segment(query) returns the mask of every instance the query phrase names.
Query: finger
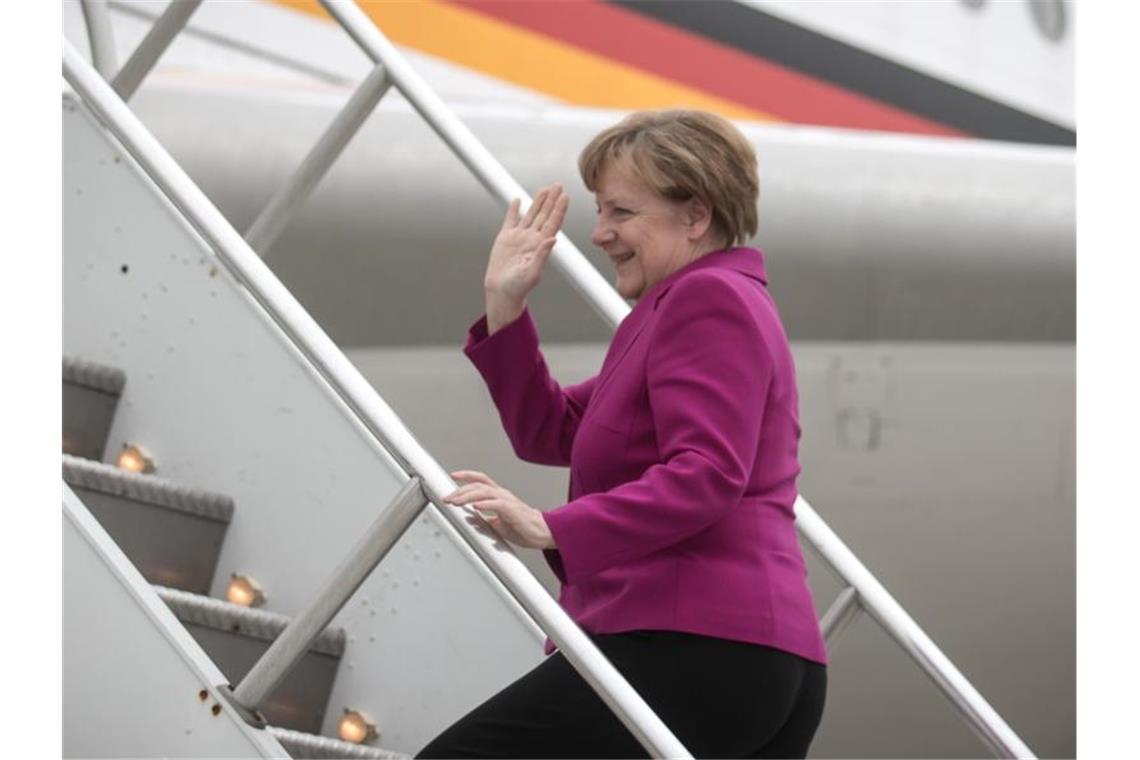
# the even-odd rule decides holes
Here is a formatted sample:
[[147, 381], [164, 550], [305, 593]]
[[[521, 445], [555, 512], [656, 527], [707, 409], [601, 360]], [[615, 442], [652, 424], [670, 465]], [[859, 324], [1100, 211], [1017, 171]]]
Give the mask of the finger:
[[519, 211], [521, 199], [517, 198], [510, 202], [502, 225], [502, 229], [509, 229], [518, 226], [519, 220]]
[[550, 213], [543, 221], [539, 228], [544, 233], [549, 235], [556, 234], [562, 227], [568, 208], [570, 201], [569, 193], [561, 192], [561, 194], [557, 197]]
[[535, 196], [521, 224], [522, 227], [531, 227], [537, 214], [542, 208], [546, 201], [548, 194], [547, 188], [542, 188]]
[[461, 481], [473, 481], [485, 483], [489, 485], [498, 485], [491, 478], [484, 473], [477, 471], [460, 470], [449, 473], [454, 480]]
[[561, 199], [565, 194], [562, 189], [561, 185], [556, 183], [550, 187], [546, 198], [542, 208], [537, 212], [535, 220], [535, 227], [540, 230], [544, 230], [547, 223]]
[[507, 506], [503, 499], [492, 496], [467, 503], [471, 507], [481, 514], [485, 512], [498, 516], [507, 511]]
[[470, 503], [473, 499], [493, 493], [492, 487], [481, 483], [469, 484], [458, 489], [444, 498], [444, 502], [455, 504], [465, 504]]

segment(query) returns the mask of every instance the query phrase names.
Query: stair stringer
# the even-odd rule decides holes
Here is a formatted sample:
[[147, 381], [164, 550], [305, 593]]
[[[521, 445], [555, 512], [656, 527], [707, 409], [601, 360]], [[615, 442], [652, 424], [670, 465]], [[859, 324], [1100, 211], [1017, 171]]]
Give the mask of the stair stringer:
[[[224, 542], [210, 595], [222, 597], [230, 573], [251, 574], [266, 589], [266, 609], [296, 616], [348, 552], [357, 537], [396, 493], [404, 478], [393, 461], [147, 175], [81, 102], [64, 97], [64, 353], [119, 368], [128, 376], [103, 459], [110, 459], [124, 442], [139, 443], [155, 457], [160, 476], [234, 497], [235, 511]], [[331, 735], [343, 708], [358, 709], [376, 720], [384, 747], [412, 753], [463, 713], [542, 660], [541, 638], [535, 625], [438, 513], [428, 508], [332, 623], [347, 630], [348, 646], [327, 711], [324, 733]]]
[[218, 691], [226, 679], [66, 483], [63, 487], [63, 719], [63, 757], [289, 757], [276, 738], [266, 731], [249, 727]]

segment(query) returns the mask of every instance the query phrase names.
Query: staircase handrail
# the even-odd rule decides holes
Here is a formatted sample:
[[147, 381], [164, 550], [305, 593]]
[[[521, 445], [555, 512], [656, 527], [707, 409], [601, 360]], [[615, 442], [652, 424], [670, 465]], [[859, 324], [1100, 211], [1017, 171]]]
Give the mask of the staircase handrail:
[[371, 435], [397, 460], [409, 478], [419, 477], [429, 502], [454, 527], [500, 581], [644, 747], [655, 757], [684, 758], [692, 757], [650, 707], [552, 597], [507, 544], [469, 525], [463, 511], [442, 504], [442, 498], [458, 487], [443, 467], [424, 449], [400, 419], [173, 158], [166, 151], [104, 79], [87, 63], [68, 41], [64, 40], [63, 72], [68, 83], [208, 245], [230, 273], [249, 292]]

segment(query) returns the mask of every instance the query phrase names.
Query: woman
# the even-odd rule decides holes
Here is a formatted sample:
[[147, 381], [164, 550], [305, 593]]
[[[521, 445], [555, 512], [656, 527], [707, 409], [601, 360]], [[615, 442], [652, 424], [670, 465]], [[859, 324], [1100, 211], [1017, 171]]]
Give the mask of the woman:
[[[563, 585], [559, 602], [697, 757], [804, 757], [820, 719], [826, 690], [826, 656], [794, 527], [799, 426], [793, 361], [757, 249], [731, 246], [755, 234], [758, 185], [755, 155], [743, 135], [719, 116], [691, 111], [636, 113], [595, 137], [578, 159], [582, 179], [596, 197], [599, 218], [591, 239], [615, 265], [619, 294], [637, 303], [616, 332], [598, 376], [564, 390], [549, 376], [525, 299], [538, 282], [568, 207], [568, 195], [557, 185], [542, 189], [521, 219], [517, 200], [511, 204], [491, 252], [485, 279], [486, 315], [472, 326], [465, 351], [485, 380], [517, 454], [526, 461], [570, 466], [569, 502], [544, 512], [529, 506], [481, 472], [451, 473], [461, 486], [445, 501], [475, 507], [505, 540], [541, 550]], [[643, 749], [558, 652], [458, 722], [421, 751], [420, 757], [645, 757]]]

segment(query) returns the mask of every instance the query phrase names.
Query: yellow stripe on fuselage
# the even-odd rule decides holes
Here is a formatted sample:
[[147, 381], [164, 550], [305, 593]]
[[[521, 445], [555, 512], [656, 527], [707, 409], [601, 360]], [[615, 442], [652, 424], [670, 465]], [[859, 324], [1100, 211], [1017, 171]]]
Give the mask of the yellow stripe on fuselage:
[[[770, 115], [579, 49], [546, 36], [492, 19], [482, 14], [437, 0], [415, 0], [395, 2], [362, 2], [360, 6], [392, 41], [577, 105], [625, 110], [677, 107], [704, 109], [732, 118], [762, 121], [780, 121]], [[327, 14], [316, 0], [271, 0], [277, 4], [328, 19]]]

